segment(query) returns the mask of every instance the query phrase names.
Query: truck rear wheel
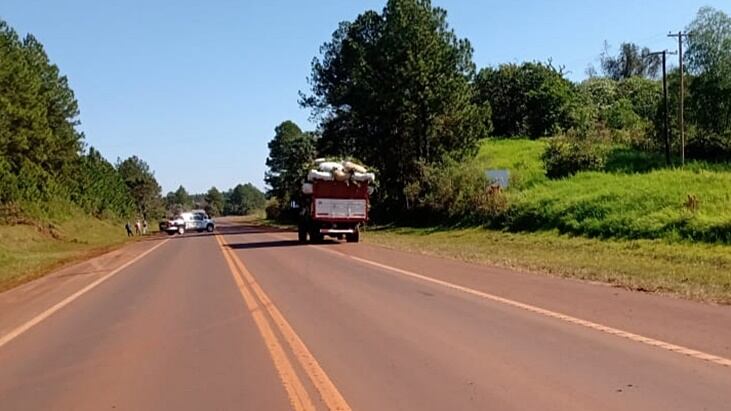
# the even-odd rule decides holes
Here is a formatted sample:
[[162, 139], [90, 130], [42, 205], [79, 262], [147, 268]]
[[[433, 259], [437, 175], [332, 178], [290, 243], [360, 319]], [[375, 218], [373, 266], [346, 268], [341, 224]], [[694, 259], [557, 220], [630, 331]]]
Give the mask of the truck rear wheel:
[[301, 243], [306, 243], [308, 238], [308, 234], [307, 229], [302, 223], [298, 227], [298, 241]]
[[311, 242], [316, 243], [322, 243], [324, 240], [324, 236], [323, 234], [319, 232], [319, 228], [313, 228], [311, 232], [310, 233], [310, 238]]
[[346, 237], [346, 241], [350, 243], [355, 243], [359, 242], [359, 228], [355, 226], [354, 231], [352, 234], [347, 234]]

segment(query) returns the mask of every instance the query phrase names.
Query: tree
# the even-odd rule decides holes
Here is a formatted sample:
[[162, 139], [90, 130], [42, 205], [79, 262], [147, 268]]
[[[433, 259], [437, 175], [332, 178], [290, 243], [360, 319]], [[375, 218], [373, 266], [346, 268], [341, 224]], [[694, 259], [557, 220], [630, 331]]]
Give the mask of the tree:
[[118, 160], [117, 169], [120, 175], [127, 186], [134, 200], [137, 212], [146, 218], [152, 218], [161, 215], [162, 209], [161, 188], [150, 169], [148, 164], [136, 156], [133, 156], [123, 161]]
[[80, 206], [86, 211], [96, 216], [107, 216], [126, 217], [133, 213], [134, 203], [127, 186], [113, 165], [104, 158], [99, 151], [90, 146], [87, 154], [81, 157], [73, 167], [74, 178], [70, 181], [70, 196], [72, 201]]
[[579, 84], [579, 91], [588, 97], [590, 103], [596, 110], [596, 120], [613, 129], [626, 129], [635, 126], [641, 128], [649, 125], [657, 117], [662, 95], [661, 85], [659, 81], [638, 77], [633, 77], [617, 81], [609, 78], [594, 78], [588, 79]]
[[656, 78], [660, 69], [661, 62], [659, 56], [655, 55], [650, 55], [650, 50], [646, 47], [642, 48], [634, 43], [622, 43], [620, 46], [619, 54], [615, 56], [610, 55], [608, 45], [605, 41], [605, 49], [600, 58], [602, 70], [606, 76], [614, 80], [627, 79], [635, 76], [651, 78]]
[[23, 45], [29, 66], [41, 78], [41, 86], [38, 97], [45, 108], [46, 123], [52, 136], [51, 144], [33, 147], [39, 157], [40, 162], [43, 166], [58, 170], [62, 170], [69, 163], [75, 160], [81, 151], [83, 136], [74, 128], [81, 123], [77, 120], [79, 113], [78, 104], [65, 76], [60, 75], [58, 67], [50, 62], [42, 45], [30, 34], [24, 38]]
[[23, 199], [33, 201], [46, 201], [53, 197], [68, 197], [68, 182], [63, 179], [74, 175], [68, 169], [79, 161], [82, 149], [83, 135], [76, 131], [78, 111], [77, 103], [65, 77], [60, 75], [58, 68], [50, 62], [41, 44], [31, 34], [21, 40], [15, 31], [0, 19], [0, 159], [0, 183], [4, 188], [0, 198], [4, 201]]
[[247, 215], [254, 211], [263, 209], [266, 201], [264, 194], [258, 189], [250, 183], [245, 184], [239, 184], [228, 193], [228, 198], [226, 214], [241, 215]]
[[178, 189], [174, 193], [173, 199], [175, 203], [185, 208], [190, 206], [191, 202], [191, 198], [189, 194], [185, 188], [181, 184]]
[[315, 145], [313, 136], [309, 133], [304, 133], [293, 121], [285, 121], [275, 128], [275, 137], [268, 143], [269, 155], [265, 163], [269, 169], [265, 175], [265, 181], [270, 187], [269, 194], [277, 199], [281, 207], [286, 207], [292, 199], [296, 200], [299, 195], [302, 181], [308, 167], [314, 159], [315, 153]]
[[632, 77], [618, 82], [617, 87], [617, 93], [619, 98], [625, 98], [630, 101], [632, 109], [638, 116], [645, 120], [652, 120], [656, 115], [661, 103], [662, 95], [662, 86], [660, 81], [639, 77]]
[[167, 212], [171, 214], [176, 215], [196, 205], [193, 198], [181, 184], [179, 188], [166, 194], [164, 201]]
[[321, 46], [322, 55], [313, 61], [311, 78], [312, 94], [303, 98], [301, 104], [312, 109], [321, 121], [319, 147], [328, 149], [320, 154], [333, 155], [352, 155], [379, 170], [381, 200], [400, 207], [405, 205], [404, 190], [410, 182], [419, 179], [421, 164], [440, 162], [447, 153], [457, 158], [474, 152], [477, 141], [489, 133], [489, 113], [485, 107], [473, 103], [473, 91], [470, 82], [474, 75], [471, 44], [465, 39], [459, 39], [447, 24], [445, 10], [431, 5], [430, 0], [389, 0], [382, 12], [368, 11], [361, 14], [352, 22], [342, 22], [330, 41]]
[[77, 160], [81, 151], [83, 136], [76, 130], [78, 111], [78, 104], [65, 76], [61, 76], [57, 67], [50, 62], [41, 44], [31, 34], [21, 41], [13, 29], [0, 19], [0, 95], [4, 98], [0, 99], [0, 154], [6, 157], [13, 168], [18, 169], [24, 161], [28, 161], [57, 176], [67, 165]]
[[690, 75], [687, 80], [689, 84], [688, 103], [689, 119], [700, 129], [697, 136], [689, 135], [689, 144], [691, 148], [709, 153], [721, 151], [731, 155], [731, 17], [722, 11], [707, 7], [702, 7], [696, 17], [686, 30], [691, 34], [688, 39], [688, 48], [686, 53], [687, 65]]
[[205, 209], [207, 213], [211, 216], [219, 216], [224, 211], [225, 201], [223, 194], [214, 186], [207, 191], [204, 198], [206, 205]]
[[527, 135], [533, 137], [547, 136], [572, 126], [571, 107], [576, 94], [573, 84], [563, 77], [562, 70], [554, 68], [551, 63], [527, 62], [520, 65], [512, 64], [501, 65], [497, 68], [488, 67], [480, 71], [475, 82], [477, 93], [477, 101], [487, 104], [492, 108], [492, 121], [495, 133], [501, 136]]
[[720, 10], [709, 7], [702, 7], [698, 12], [695, 18], [687, 28], [687, 32], [691, 34], [688, 39], [688, 46], [685, 57], [687, 61], [688, 70], [692, 73], [698, 75], [705, 73], [726, 70], [731, 63], [731, 16]]

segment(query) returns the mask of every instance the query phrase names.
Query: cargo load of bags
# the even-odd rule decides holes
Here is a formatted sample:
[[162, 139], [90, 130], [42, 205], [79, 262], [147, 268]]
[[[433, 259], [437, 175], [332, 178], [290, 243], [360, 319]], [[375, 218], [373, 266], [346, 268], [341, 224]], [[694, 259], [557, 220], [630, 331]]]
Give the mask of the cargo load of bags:
[[302, 190], [304, 194], [311, 194], [313, 188], [311, 183], [315, 181], [335, 181], [348, 183], [365, 184], [369, 184], [369, 192], [372, 192], [372, 186], [375, 182], [375, 174], [370, 172], [363, 166], [350, 161], [330, 161], [323, 159], [316, 159], [314, 168], [310, 170], [307, 176], [307, 181], [303, 185]]

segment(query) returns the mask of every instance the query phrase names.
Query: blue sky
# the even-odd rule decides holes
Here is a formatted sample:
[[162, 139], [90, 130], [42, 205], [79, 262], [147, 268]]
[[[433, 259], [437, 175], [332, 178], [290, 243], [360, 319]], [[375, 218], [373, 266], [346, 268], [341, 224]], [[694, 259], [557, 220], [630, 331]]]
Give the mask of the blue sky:
[[[251, 182], [262, 188], [267, 146], [277, 123], [290, 118], [307, 130], [315, 127], [308, 122], [309, 113], [297, 106], [298, 90], [306, 90], [311, 61], [341, 20], [351, 20], [365, 9], [381, 9], [386, 0], [259, 1], [229, 0], [194, 1], [2, 0], [0, 16], [22, 34], [33, 33], [44, 45], [51, 58], [69, 78], [81, 106], [81, 128], [88, 144], [96, 147], [111, 160], [137, 154], [151, 165], [165, 193], [182, 184], [191, 192], [203, 192], [213, 185], [225, 190], [240, 182]], [[665, 34], [686, 27], [700, 7], [707, 4], [731, 13], [728, 0], [697, 1], [637, 0], [594, 1], [562, 0], [485, 1], [433, 0], [434, 4], [448, 9], [450, 26], [472, 42], [478, 67], [508, 62], [552, 59], [556, 65], [565, 65], [572, 80], [582, 80], [586, 66], [596, 62], [605, 40], [613, 45], [630, 40], [655, 49], [677, 47]]]

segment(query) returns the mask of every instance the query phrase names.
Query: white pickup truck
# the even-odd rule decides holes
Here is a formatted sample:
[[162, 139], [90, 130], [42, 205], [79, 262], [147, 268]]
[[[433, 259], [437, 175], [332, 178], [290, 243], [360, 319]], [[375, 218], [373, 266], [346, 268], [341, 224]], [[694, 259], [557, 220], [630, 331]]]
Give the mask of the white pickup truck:
[[193, 230], [199, 232], [207, 231], [208, 232], [213, 232], [215, 228], [215, 223], [203, 210], [195, 210], [197, 211], [184, 212], [170, 220], [165, 220], [160, 222], [160, 230], [172, 235], [177, 233], [182, 235], [187, 231]]

